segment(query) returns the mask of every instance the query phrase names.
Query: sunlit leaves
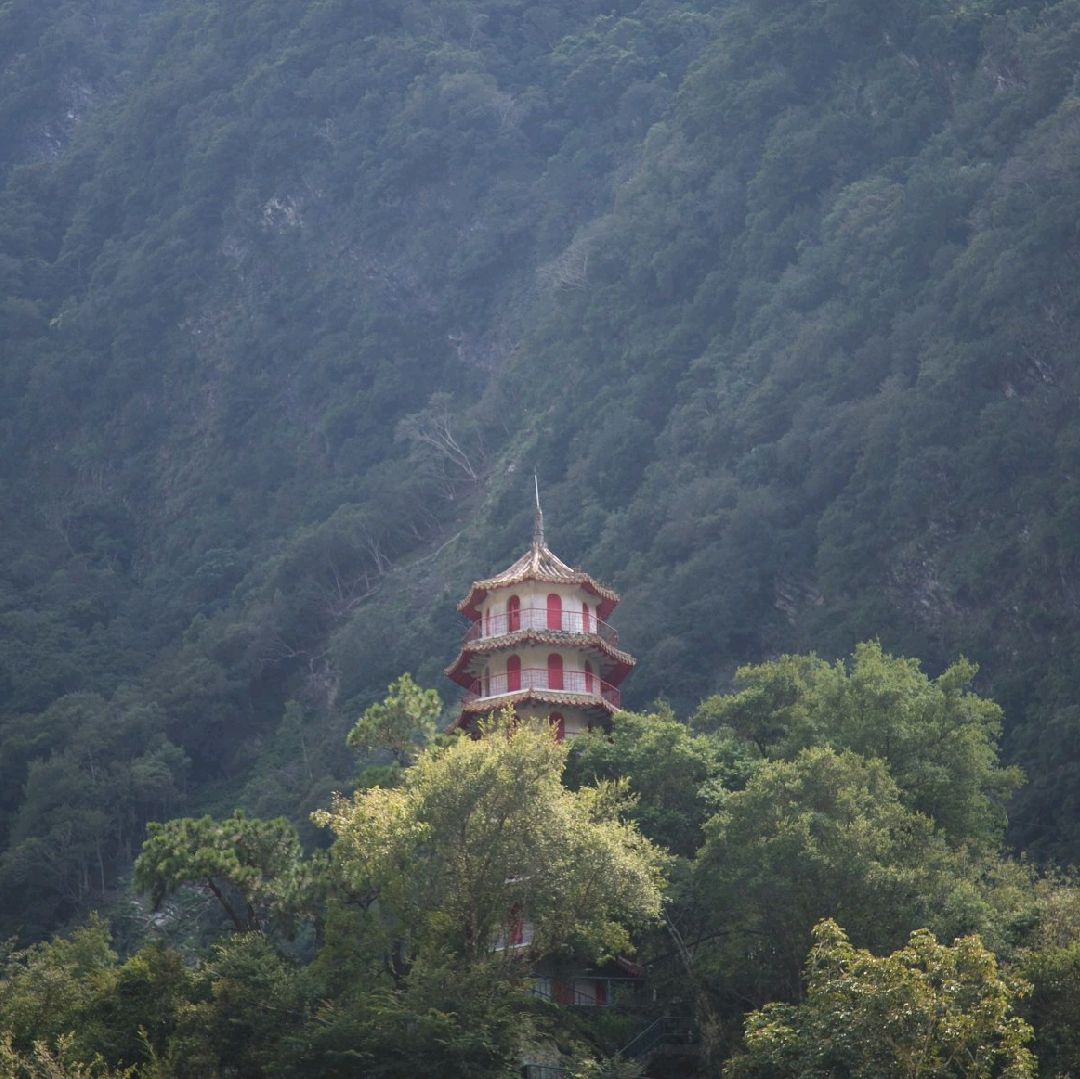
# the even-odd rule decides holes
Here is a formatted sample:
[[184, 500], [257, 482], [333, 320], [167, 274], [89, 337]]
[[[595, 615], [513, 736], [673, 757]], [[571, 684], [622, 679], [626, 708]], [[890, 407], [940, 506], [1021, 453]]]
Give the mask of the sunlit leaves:
[[590, 788], [571, 793], [560, 782], [566, 751], [547, 728], [511, 727], [502, 719], [477, 740], [461, 737], [446, 749], [430, 749], [421, 754], [400, 788], [359, 791], [351, 798], [338, 797], [330, 811], [315, 814], [316, 822], [331, 828], [337, 837], [332, 859], [349, 888], [377, 896], [381, 908], [420, 949], [447, 949], [471, 965], [488, 959], [515, 906], [535, 925], [534, 949], [537, 955], [571, 947], [593, 957], [629, 948], [628, 927], [655, 919], [659, 912], [662, 854], [632, 827], [614, 816], [620, 801]]
[[736, 1057], [724, 1072], [729, 1076], [816, 1079], [843, 1074], [858, 1079], [898, 1079], [916, 1075], [953, 1076], [968, 1079], [1021, 1079], [1035, 1074], [1035, 1061], [1026, 1046], [1033, 1034], [1029, 1025], [1012, 1013], [1018, 999], [1031, 988], [1000, 972], [994, 958], [977, 937], [960, 938], [953, 946], [942, 945], [926, 929], [913, 933], [905, 947], [882, 958], [851, 946], [842, 928], [829, 919], [814, 928], [814, 944], [806, 964], [806, 1000], [796, 1005], [772, 1004], [746, 1017], [746, 1054]]

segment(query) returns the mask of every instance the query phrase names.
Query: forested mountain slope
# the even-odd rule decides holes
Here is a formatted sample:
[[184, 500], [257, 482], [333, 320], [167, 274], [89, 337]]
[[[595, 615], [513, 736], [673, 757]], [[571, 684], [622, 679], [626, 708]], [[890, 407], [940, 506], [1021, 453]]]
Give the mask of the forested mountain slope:
[[1, 926], [36, 933], [98, 900], [137, 851], [145, 821], [207, 806], [302, 816], [350, 775], [340, 742], [358, 711], [403, 669], [434, 686], [459, 632], [453, 606], [469, 580], [508, 561], [528, 538], [528, 475], [539, 469], [553, 548], [623, 592], [619, 627], [640, 664], [627, 689], [631, 707], [663, 695], [684, 711], [727, 684], [735, 665], [799, 648], [837, 656], [868, 636], [939, 669], [962, 651], [983, 665], [983, 685], [1005, 705], [1012, 753], [1034, 779], [1012, 808], [1016, 842], [1048, 856], [1077, 858], [1075, 655], [1078, 576], [1077, 386], [1080, 3], [624, 2], [209, 2], [12, 2], [0, 7], [0, 246], [4, 359], [0, 380], [0, 693]]
[[[42, 896], [39, 915], [71, 908], [124, 864], [146, 816], [161, 816], [220, 779], [227, 802], [279, 724], [287, 696], [301, 701], [303, 735], [338, 759], [293, 778], [280, 801], [294, 813], [314, 783], [313, 804], [342, 777], [337, 681], [351, 698], [368, 699], [387, 682], [383, 671], [421, 665], [432, 680], [458, 632], [448, 597], [403, 598], [393, 613], [403, 633], [378, 626], [379, 655], [327, 659], [328, 638], [370, 599], [392, 566], [446, 540], [508, 431], [468, 432], [468, 410], [519, 339], [539, 273], [611, 199], [613, 185], [711, 33], [712, 21], [688, 5], [625, 6], [629, 22], [577, 2], [531, 10], [525, 5], [276, 3], [171, 5], [112, 43], [70, 33], [73, 69], [117, 68], [60, 156], [41, 155], [45, 94], [11, 102], [10, 145], [17, 159], [3, 198], [6, 351], [2, 391], [4, 539], [3, 779], [6, 896]], [[79, 4], [5, 6], [13, 83], [65, 24], [86, 22]], [[423, 441], [446, 412], [468, 457], [448, 462]], [[122, 20], [126, 7], [100, 4], [98, 18]]]
[[600, 226], [588, 286], [575, 292], [534, 330], [515, 375], [526, 386], [530, 370], [576, 371], [569, 397], [580, 404], [571, 439], [551, 431], [536, 454], [567, 470], [557, 519], [574, 518], [585, 559], [627, 591], [622, 626], [644, 656], [634, 691], [689, 702], [716, 687], [734, 662], [794, 647], [839, 655], [868, 635], [939, 666], [961, 651], [978, 660], [1012, 722], [1012, 750], [1034, 780], [1014, 810], [1017, 841], [1074, 858], [1073, 749], [1077, 612], [1077, 189], [1076, 8], [1071, 5], [748, 5], [731, 7], [716, 43], [688, 79], [667, 119], [650, 133], [643, 165]]

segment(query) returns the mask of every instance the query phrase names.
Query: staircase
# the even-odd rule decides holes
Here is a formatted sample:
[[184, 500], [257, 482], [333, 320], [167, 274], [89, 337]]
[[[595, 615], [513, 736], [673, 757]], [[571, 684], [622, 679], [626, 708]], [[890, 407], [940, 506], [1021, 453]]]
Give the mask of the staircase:
[[[616, 1056], [625, 1060], [635, 1060], [643, 1065], [652, 1058], [666, 1055], [675, 1056], [694, 1055], [697, 1051], [698, 1032], [693, 1020], [688, 1017], [662, 1017], [652, 1022], [620, 1049]], [[568, 1079], [570, 1072], [559, 1066], [526, 1063], [522, 1067], [522, 1079]]]
[[697, 1042], [697, 1030], [693, 1020], [688, 1017], [663, 1017], [656, 1020], [641, 1031], [618, 1052], [620, 1057], [644, 1062], [654, 1055], [663, 1052], [674, 1052], [694, 1053]]

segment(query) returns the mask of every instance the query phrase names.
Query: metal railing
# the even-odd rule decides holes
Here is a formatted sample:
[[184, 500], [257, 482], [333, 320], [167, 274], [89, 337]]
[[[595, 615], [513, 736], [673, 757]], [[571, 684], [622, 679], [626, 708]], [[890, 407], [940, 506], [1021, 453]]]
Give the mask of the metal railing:
[[610, 997], [606, 995], [608, 991], [606, 986], [599, 997], [595, 990], [591, 993], [580, 990], [575, 988], [573, 995], [573, 1004], [577, 1006], [600, 1007], [609, 1007], [612, 1003]]
[[547, 668], [524, 668], [516, 672], [501, 672], [475, 679], [463, 698], [467, 702], [480, 698], [496, 697], [538, 688], [547, 692], [561, 692], [578, 696], [594, 696], [617, 708], [621, 707], [621, 695], [618, 688], [602, 680], [594, 673], [572, 669], [554, 670]]
[[[638, 987], [637, 981], [633, 979], [615, 978], [585, 978], [566, 979], [560, 987], [556, 987], [554, 979], [544, 979], [544, 985], [539, 981], [534, 982], [530, 990], [532, 994], [550, 1002], [566, 1006], [599, 1007], [609, 1007], [614, 1004], [616, 996]], [[592, 984], [589, 990], [578, 988], [577, 981], [584, 981]]]
[[614, 628], [591, 613], [569, 609], [560, 611], [541, 607], [526, 607], [518, 609], [490, 613], [472, 623], [464, 635], [463, 643], [503, 636], [523, 630], [537, 630], [578, 634], [595, 634], [614, 647], [618, 645], [618, 635]]

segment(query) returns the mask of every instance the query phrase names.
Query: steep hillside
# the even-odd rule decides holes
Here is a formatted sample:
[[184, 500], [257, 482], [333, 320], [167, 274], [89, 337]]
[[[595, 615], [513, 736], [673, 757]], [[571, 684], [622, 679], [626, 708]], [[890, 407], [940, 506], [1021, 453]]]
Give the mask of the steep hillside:
[[625, 591], [621, 628], [644, 658], [632, 683], [638, 701], [661, 693], [683, 708], [724, 685], [735, 664], [793, 649], [840, 655], [868, 636], [940, 668], [961, 651], [982, 664], [984, 684], [1007, 706], [1013, 753], [1034, 780], [1013, 807], [1016, 840], [1025, 847], [1076, 859], [1073, 728], [1080, 565], [1077, 560], [1077, 195], [1080, 161], [1074, 79], [1079, 9], [1074, 5], [886, 5], [730, 4], [711, 48], [684, 84], [670, 114], [650, 132], [641, 167], [619, 190], [613, 209], [580, 240], [590, 251], [588, 278], [540, 317], [500, 383], [520, 387], [537, 419], [530, 454], [563, 480], [548, 496], [572, 553]]
[[1005, 704], [1012, 755], [1036, 778], [1012, 809], [1017, 843], [1063, 859], [1080, 857], [1080, 813], [1073, 800], [1078, 578], [1076, 428], [1078, 101], [1074, 89], [1080, 4], [926, 1], [917, 5], [776, 2], [458, 3], [269, 2], [56, 3], [3, 8], [0, 134], [10, 154], [0, 206], [5, 360], [0, 377], [0, 635], [1, 922], [34, 932], [87, 906], [123, 872], [147, 819], [207, 805], [300, 815], [349, 777], [340, 737], [360, 709], [406, 668], [434, 686], [458, 632], [452, 604], [468, 580], [510, 559], [528, 536], [527, 476], [539, 469], [554, 549], [622, 590], [620, 630], [641, 661], [628, 687], [631, 707], [663, 695], [683, 711], [727, 684], [736, 665], [800, 648], [836, 656], [868, 636], [939, 669], [962, 651], [983, 665], [984, 687]]
[[[16, 161], [2, 199], [7, 354], [0, 389], [4, 531], [2, 827], [11, 849], [0, 866], [10, 910], [40, 898], [36, 913], [47, 920], [83, 902], [124, 865], [145, 817], [166, 814], [220, 780], [225, 801], [239, 798], [236, 782], [263, 754], [291, 696], [306, 708], [302, 728], [332, 759], [267, 790], [294, 811], [310, 785], [321, 795], [346, 775], [338, 733], [356, 700], [336, 708], [342, 677], [352, 698], [369, 701], [397, 668], [422, 664], [431, 677], [456, 634], [451, 605], [404, 599], [394, 612], [403, 627], [434, 614], [441, 628], [399, 640], [379, 625], [380, 660], [328, 661], [329, 636], [379, 591], [393, 566], [441, 545], [488, 474], [508, 426], [491, 432], [468, 412], [517, 345], [542, 282], [562, 280], [559, 252], [610, 203], [614, 184], [632, 168], [642, 140], [714, 29], [690, 4], [548, 5], [541, 14], [519, 4], [186, 3], [128, 24], [120, 42], [78, 37], [82, 5], [5, 8], [17, 52], [8, 73], [48, 71], [56, 37], [66, 32], [79, 71], [120, 65], [107, 93], [48, 155], [37, 151], [56, 126], [45, 98], [9, 112]], [[103, 3], [90, 24], [124, 25], [125, 5]], [[460, 453], [442, 453], [447, 418]]]

